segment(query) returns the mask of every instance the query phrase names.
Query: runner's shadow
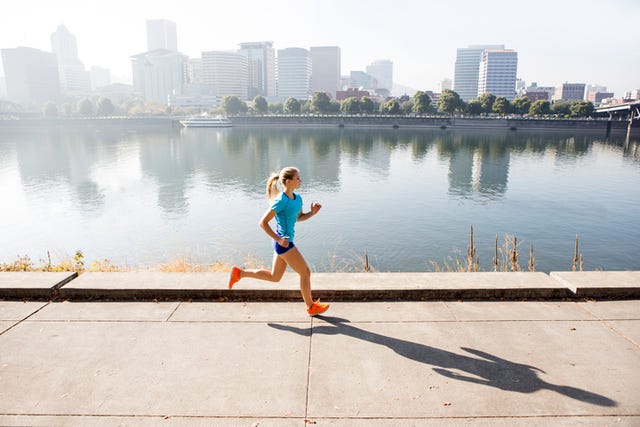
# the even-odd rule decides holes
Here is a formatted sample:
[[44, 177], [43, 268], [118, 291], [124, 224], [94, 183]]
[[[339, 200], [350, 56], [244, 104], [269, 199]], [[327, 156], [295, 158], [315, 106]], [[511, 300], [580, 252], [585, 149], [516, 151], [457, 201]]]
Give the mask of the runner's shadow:
[[435, 372], [449, 378], [488, 386], [507, 391], [522, 393], [533, 393], [540, 390], [547, 389], [580, 401], [596, 405], [610, 407], [618, 406], [616, 402], [604, 396], [574, 387], [551, 384], [539, 378], [537, 373], [546, 373], [533, 366], [512, 362], [479, 350], [464, 347], [460, 349], [474, 356], [459, 354], [426, 345], [395, 338], [368, 331], [349, 325], [350, 320], [334, 317], [316, 316], [316, 319], [325, 321], [330, 325], [301, 328], [293, 326], [269, 323], [269, 327], [306, 336], [314, 334], [333, 335], [343, 335], [387, 347], [399, 355], [415, 361], [433, 366]]

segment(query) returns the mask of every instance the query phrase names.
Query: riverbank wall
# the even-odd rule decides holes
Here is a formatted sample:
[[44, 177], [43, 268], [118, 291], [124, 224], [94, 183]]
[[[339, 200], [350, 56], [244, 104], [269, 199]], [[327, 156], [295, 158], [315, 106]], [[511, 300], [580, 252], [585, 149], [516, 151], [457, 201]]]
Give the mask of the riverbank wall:
[[551, 132], [575, 132], [600, 133], [605, 137], [608, 130], [610, 134], [623, 135], [627, 132], [627, 121], [611, 121], [596, 119], [539, 119], [516, 117], [497, 118], [457, 117], [438, 116], [426, 117], [402, 116], [354, 116], [280, 115], [278, 116], [244, 116], [232, 117], [233, 127], [336, 127], [345, 128], [349, 127], [429, 129], [450, 130], [476, 130], [481, 129], [514, 131]]
[[[514, 131], [547, 132], [572, 132], [601, 134], [604, 138], [609, 135], [625, 136], [629, 122], [622, 120], [611, 121], [600, 119], [556, 119], [509, 117], [500, 118], [492, 117], [462, 117], [440, 116], [420, 117], [412, 116], [316, 115], [272, 115], [270, 116], [237, 116], [231, 117], [234, 127], [246, 128], [257, 127], [300, 128], [309, 127], [421, 129], [474, 131], [480, 129]], [[179, 117], [162, 116], [152, 117], [105, 117], [48, 119], [36, 118], [0, 119], [0, 130], [44, 130], [73, 128], [88, 129], [163, 130], [180, 129]]]

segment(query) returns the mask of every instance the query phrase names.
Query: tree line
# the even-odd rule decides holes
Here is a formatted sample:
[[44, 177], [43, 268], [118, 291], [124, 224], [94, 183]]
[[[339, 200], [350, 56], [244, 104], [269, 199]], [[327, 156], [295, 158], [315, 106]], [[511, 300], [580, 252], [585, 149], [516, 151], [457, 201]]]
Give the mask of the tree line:
[[[222, 99], [220, 108], [208, 111], [212, 114], [224, 114], [232, 116], [242, 114], [266, 115], [271, 114], [356, 114], [371, 115], [375, 114], [392, 115], [435, 115], [439, 114], [476, 116], [497, 115], [502, 116], [510, 114], [534, 116], [577, 117], [591, 117], [595, 106], [589, 101], [553, 102], [545, 100], [532, 101], [526, 97], [516, 98], [512, 101], [487, 93], [467, 102], [463, 101], [455, 91], [444, 89], [435, 103], [426, 92], [418, 91], [412, 96], [392, 97], [380, 103], [369, 97], [356, 98], [351, 96], [342, 101], [331, 100], [327, 94], [322, 92], [315, 92], [309, 100], [299, 100], [295, 98], [288, 98], [285, 102], [269, 104], [263, 96], [258, 95], [251, 102], [246, 102], [235, 96], [226, 96]], [[200, 112], [193, 109], [167, 106], [145, 101], [137, 97], [131, 97], [116, 106], [108, 97], [87, 97], [74, 102], [66, 102], [59, 106], [51, 102], [44, 106], [43, 113], [46, 118], [69, 117], [157, 115], [188, 115]]]
[[444, 90], [437, 101], [433, 102], [427, 93], [419, 91], [412, 96], [392, 97], [381, 103], [377, 103], [367, 96], [358, 100], [354, 96], [341, 101], [331, 100], [326, 93], [315, 92], [309, 101], [300, 101], [294, 98], [287, 99], [284, 103], [268, 104], [264, 97], [257, 95], [249, 105], [235, 96], [230, 96], [223, 98], [219, 112], [231, 115], [251, 113], [260, 115], [269, 114], [380, 114], [388, 115], [427, 114], [455, 114], [476, 116], [493, 114], [501, 116], [511, 114], [535, 116], [578, 117], [591, 117], [595, 106], [589, 101], [553, 102], [545, 100], [532, 101], [526, 97], [516, 98], [511, 102], [505, 98], [486, 93], [465, 103], [456, 92], [451, 90]]

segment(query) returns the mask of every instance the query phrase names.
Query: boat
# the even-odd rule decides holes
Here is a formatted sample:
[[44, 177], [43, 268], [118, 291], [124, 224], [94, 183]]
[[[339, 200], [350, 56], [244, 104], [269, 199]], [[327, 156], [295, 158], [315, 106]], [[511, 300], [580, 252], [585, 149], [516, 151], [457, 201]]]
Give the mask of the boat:
[[206, 112], [202, 114], [197, 116], [192, 116], [178, 121], [185, 127], [231, 127], [232, 123], [230, 119], [219, 115], [217, 116], [209, 116]]

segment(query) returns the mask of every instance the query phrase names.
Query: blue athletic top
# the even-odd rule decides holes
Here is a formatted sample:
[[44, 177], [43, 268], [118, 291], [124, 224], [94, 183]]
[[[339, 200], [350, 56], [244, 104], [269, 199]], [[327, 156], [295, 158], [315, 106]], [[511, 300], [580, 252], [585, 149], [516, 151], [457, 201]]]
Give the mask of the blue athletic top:
[[301, 198], [298, 194], [293, 193], [294, 198], [290, 199], [283, 191], [273, 201], [271, 205], [271, 210], [275, 211], [276, 225], [276, 234], [281, 237], [288, 236], [290, 242], [293, 242], [295, 233], [294, 228], [299, 215], [302, 210], [303, 203]]

